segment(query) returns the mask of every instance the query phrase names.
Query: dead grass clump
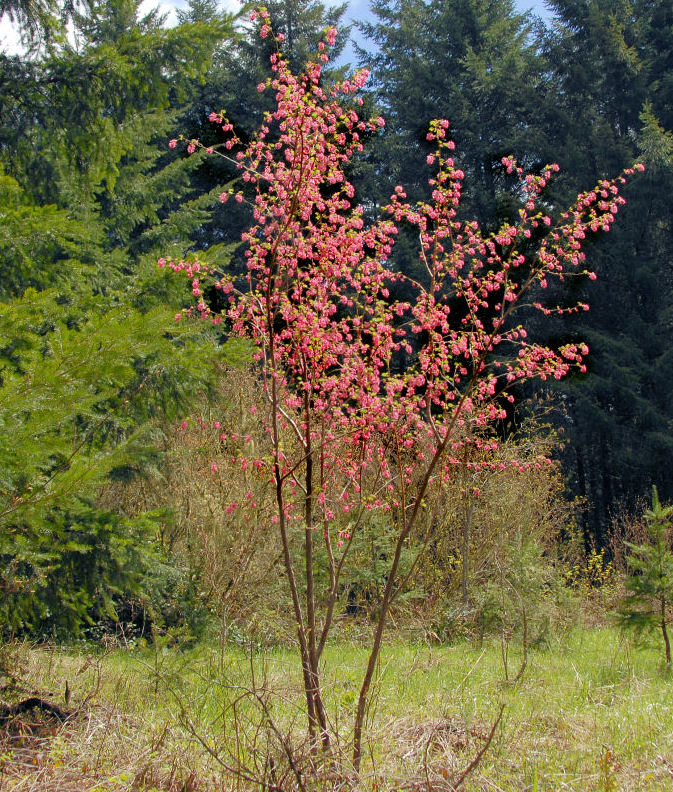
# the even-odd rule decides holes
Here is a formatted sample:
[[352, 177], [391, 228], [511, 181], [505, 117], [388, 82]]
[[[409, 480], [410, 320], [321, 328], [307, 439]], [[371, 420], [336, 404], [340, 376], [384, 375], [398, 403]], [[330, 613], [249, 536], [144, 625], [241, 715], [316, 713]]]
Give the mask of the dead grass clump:
[[213, 792], [215, 778], [202, 776], [189, 762], [189, 751], [179, 749], [167, 724], [158, 734], [147, 736], [147, 724], [138, 718], [124, 715], [113, 706], [97, 705], [81, 711], [63, 723], [43, 713], [24, 713], [8, 721], [0, 732], [0, 789], [15, 792], [120, 792]]
[[478, 723], [468, 724], [458, 719], [442, 718], [425, 720], [420, 723], [404, 719], [390, 726], [387, 730], [390, 735], [392, 742], [398, 746], [397, 753], [405, 760], [421, 757], [427, 752], [434, 754], [441, 752], [449, 752], [455, 755], [463, 754], [466, 750], [474, 748], [477, 743], [486, 739], [490, 728], [486, 724]]
[[386, 727], [388, 753], [381, 767], [377, 767], [373, 784], [377, 790], [410, 790], [414, 792], [457, 792], [469, 778], [476, 776], [479, 765], [489, 749], [502, 717], [504, 707], [498, 711], [493, 722], [489, 723], [478, 720], [468, 723], [461, 719], [444, 717], [424, 720], [419, 722], [406, 718], [390, 722]]

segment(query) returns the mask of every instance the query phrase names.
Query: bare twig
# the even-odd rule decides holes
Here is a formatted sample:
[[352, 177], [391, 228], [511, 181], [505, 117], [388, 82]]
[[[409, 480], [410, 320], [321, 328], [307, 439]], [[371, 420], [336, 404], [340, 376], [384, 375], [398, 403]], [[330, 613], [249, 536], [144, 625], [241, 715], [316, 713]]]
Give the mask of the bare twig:
[[465, 781], [474, 771], [477, 768], [490, 746], [498, 726], [502, 718], [505, 708], [504, 702], [500, 707], [498, 714], [492, 726], [484, 744], [472, 760], [465, 769], [452, 784], [452, 792], [456, 792], [462, 786]]

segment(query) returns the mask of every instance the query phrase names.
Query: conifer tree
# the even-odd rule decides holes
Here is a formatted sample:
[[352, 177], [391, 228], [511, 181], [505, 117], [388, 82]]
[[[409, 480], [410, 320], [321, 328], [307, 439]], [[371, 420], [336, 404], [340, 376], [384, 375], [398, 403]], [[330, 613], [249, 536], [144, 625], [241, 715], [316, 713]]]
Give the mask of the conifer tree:
[[160, 473], [162, 429], [183, 411], [187, 399], [209, 387], [219, 350], [217, 335], [176, 326], [167, 304], [179, 311], [186, 297], [157, 278], [153, 245], [184, 254], [216, 199], [213, 194], [192, 198], [191, 174], [198, 165], [167, 148], [176, 111], [197, 79], [206, 70], [213, 47], [227, 31], [226, 23], [193, 22], [168, 31], [155, 12], [140, 18], [135, 0], [112, 0], [90, 5], [75, 17], [76, 42], [57, 41], [32, 61], [3, 57], [0, 87], [0, 209], [4, 221], [0, 229], [0, 523], [0, 584], [3, 630], [39, 634], [75, 634], [94, 619], [111, 616], [115, 597], [133, 596], [153, 555], [151, 519], [98, 507], [98, 493], [107, 480]]
[[[97, 508], [96, 493], [107, 477], [136, 475], [160, 464], [158, 444], [162, 426], [184, 407], [186, 397], [209, 382], [212, 353], [185, 337], [167, 338], [167, 318], [163, 309], [141, 314], [122, 307], [103, 316], [93, 307], [83, 315], [81, 301], [64, 305], [63, 295], [29, 290], [24, 297], [0, 306], [0, 362], [3, 371], [0, 392], [0, 556], [3, 630], [43, 633], [62, 628], [74, 633], [95, 617], [110, 613], [111, 593], [133, 594], [151, 549], [146, 536], [147, 522]], [[72, 577], [61, 575], [69, 567]]]
[[386, 198], [395, 183], [404, 183], [412, 195], [421, 190], [430, 170], [417, 167], [414, 151], [424, 154], [429, 151], [425, 138], [433, 113], [448, 118], [472, 186], [465, 196], [465, 212], [494, 228], [503, 209], [499, 205], [505, 187], [502, 177], [501, 157], [511, 155], [523, 157], [531, 151], [535, 112], [536, 90], [541, 79], [538, 58], [531, 38], [532, 28], [525, 16], [515, 13], [512, 0], [434, 0], [428, 3], [417, 0], [373, 0], [372, 9], [377, 21], [361, 24], [362, 30], [375, 47], [374, 54], [361, 53], [361, 62], [372, 69], [376, 98], [386, 116], [387, 133], [378, 165], [391, 180], [382, 188]]
[[[540, 126], [543, 156], [557, 158], [565, 175], [552, 199], [563, 203], [576, 193], [588, 175], [596, 180], [639, 158], [648, 168], [643, 177], [629, 187], [627, 208], [608, 249], [601, 242], [587, 241], [588, 262], [599, 276], [590, 298], [591, 310], [581, 318], [577, 332], [591, 347], [588, 376], [563, 385], [566, 416], [562, 425], [571, 442], [566, 457], [568, 477], [575, 492], [585, 498], [587, 505], [585, 527], [592, 541], [603, 542], [615, 511], [633, 507], [657, 479], [663, 498], [673, 497], [670, 387], [672, 353], [669, 320], [673, 304], [670, 195], [673, 184], [673, 162], [670, 125], [673, 121], [673, 93], [666, 71], [673, 56], [673, 11], [667, 2], [607, 2], [603, 0], [576, 0], [550, 3], [558, 19], [542, 40], [547, 63], [545, 104]], [[566, 325], [558, 325], [557, 334], [569, 333]]]
[[[119, 162], [133, 149], [143, 115], [167, 111], [185, 98], [184, 91], [207, 70], [214, 45], [227, 33], [223, 23], [191, 23], [167, 30], [156, 10], [141, 17], [137, 0], [108, 0], [90, 4], [85, 12], [74, 14], [74, 44], [66, 40], [52, 47], [33, 70], [33, 90], [29, 85], [21, 98], [30, 125], [25, 125], [20, 146], [4, 152], [10, 172], [41, 203], [55, 203], [73, 208], [83, 214], [94, 211], [98, 194], [103, 190], [112, 191], [119, 174]], [[156, 124], [156, 114], [146, 118], [146, 124]]]
[[645, 543], [639, 544], [627, 543], [632, 555], [627, 556], [628, 572], [625, 582], [628, 593], [622, 604], [621, 613], [622, 624], [638, 631], [657, 629], [661, 631], [666, 665], [671, 666], [671, 649], [668, 631], [669, 613], [673, 600], [673, 552], [671, 552], [671, 531], [673, 527], [673, 505], [663, 506], [659, 499], [657, 488], [653, 486], [652, 497], [652, 507], [644, 515], [649, 540]]
[[0, 209], [6, 221], [0, 228], [0, 260], [3, 266], [3, 290], [0, 294], [0, 570], [0, 616], [4, 631], [73, 634], [91, 620], [111, 613], [112, 594], [128, 595], [136, 591], [152, 549], [147, 540], [148, 520], [102, 510], [96, 506], [97, 492], [109, 476], [130, 476], [157, 470], [161, 458], [158, 446], [162, 430], [196, 391], [207, 387], [213, 372], [212, 359], [218, 355], [214, 338], [177, 326], [158, 301], [180, 305], [183, 298], [174, 290], [167, 293], [166, 284], [137, 279], [132, 301], [123, 292], [96, 287], [96, 259], [82, 260], [81, 253], [96, 249], [85, 226], [69, 218], [67, 211], [33, 205], [15, 181], [0, 172]]

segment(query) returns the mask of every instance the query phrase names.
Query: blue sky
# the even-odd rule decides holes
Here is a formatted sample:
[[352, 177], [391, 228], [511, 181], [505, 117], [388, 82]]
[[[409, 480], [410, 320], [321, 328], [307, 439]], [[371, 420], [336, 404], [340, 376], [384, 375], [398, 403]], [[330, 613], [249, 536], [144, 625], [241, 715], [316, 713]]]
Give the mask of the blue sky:
[[516, 6], [519, 11], [523, 13], [527, 12], [531, 10], [536, 14], [544, 18], [549, 18], [549, 13], [541, 0], [526, 2], [526, 0], [516, 0]]

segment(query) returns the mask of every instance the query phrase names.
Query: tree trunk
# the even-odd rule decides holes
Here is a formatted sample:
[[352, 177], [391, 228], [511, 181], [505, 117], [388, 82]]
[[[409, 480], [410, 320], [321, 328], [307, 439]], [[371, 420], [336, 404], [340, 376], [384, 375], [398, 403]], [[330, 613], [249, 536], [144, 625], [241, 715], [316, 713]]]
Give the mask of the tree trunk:
[[670, 667], [671, 663], [671, 652], [670, 643], [667, 631], [666, 622], [666, 601], [663, 593], [660, 598], [660, 605], [661, 627], [665, 648], [666, 665]]

